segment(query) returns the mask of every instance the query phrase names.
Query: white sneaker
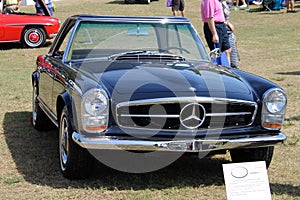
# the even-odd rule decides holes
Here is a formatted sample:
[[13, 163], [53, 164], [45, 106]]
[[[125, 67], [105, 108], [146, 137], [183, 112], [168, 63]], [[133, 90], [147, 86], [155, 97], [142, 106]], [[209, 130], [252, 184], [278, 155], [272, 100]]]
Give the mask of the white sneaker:
[[238, 8], [243, 9], [244, 9], [248, 6], [245, 4], [242, 5]]
[[252, 3], [256, 5], [261, 5], [262, 3], [262, 1], [253, 1]]

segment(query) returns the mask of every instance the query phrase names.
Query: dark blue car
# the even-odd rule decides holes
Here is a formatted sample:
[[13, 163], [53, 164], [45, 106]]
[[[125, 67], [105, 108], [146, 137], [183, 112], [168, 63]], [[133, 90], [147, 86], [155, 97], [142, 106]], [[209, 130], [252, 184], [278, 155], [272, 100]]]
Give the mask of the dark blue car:
[[83, 178], [89, 175], [96, 159], [110, 167], [123, 171], [141, 173], [159, 169], [171, 163], [183, 154], [196, 154], [200, 157], [229, 152], [233, 162], [254, 161], [265, 161], [268, 167], [271, 161], [275, 144], [283, 142], [287, 137], [280, 131], [284, 120], [287, 100], [285, 92], [277, 85], [263, 78], [241, 70], [213, 64], [199, 36], [188, 19], [180, 17], [136, 17], [79, 15], [69, 17], [61, 28], [48, 54], [38, 56], [37, 67], [32, 75], [33, 97], [33, 126], [38, 130], [48, 129], [54, 124], [59, 130], [59, 151], [60, 169], [66, 178]]

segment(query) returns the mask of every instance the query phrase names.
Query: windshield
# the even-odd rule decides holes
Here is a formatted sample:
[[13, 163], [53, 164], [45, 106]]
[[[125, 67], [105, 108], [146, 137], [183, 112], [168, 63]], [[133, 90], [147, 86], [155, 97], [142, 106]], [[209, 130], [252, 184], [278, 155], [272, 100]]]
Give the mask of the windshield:
[[131, 55], [122, 59], [127, 59], [137, 55], [151, 55], [152, 57], [159, 56], [162, 58], [167, 55], [176, 56], [182, 59], [187, 60], [191, 59], [196, 60], [209, 60], [209, 57], [201, 40], [192, 26], [188, 23], [174, 23], [170, 24], [152, 23], [127, 23], [122, 22], [118, 23], [114, 22], [98, 22], [82, 21], [76, 28], [69, 50], [67, 57], [67, 60], [73, 60], [95, 58], [107, 58], [114, 59], [126, 55]]

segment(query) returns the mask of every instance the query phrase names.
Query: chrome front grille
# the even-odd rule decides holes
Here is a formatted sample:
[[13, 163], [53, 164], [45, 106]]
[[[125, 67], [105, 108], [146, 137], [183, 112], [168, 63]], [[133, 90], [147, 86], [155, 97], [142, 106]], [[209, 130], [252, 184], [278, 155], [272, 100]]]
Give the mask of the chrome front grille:
[[170, 130], [211, 129], [226, 128], [247, 126], [252, 124], [257, 111], [257, 104], [254, 102], [240, 100], [221, 98], [191, 97], [179, 98], [163, 98], [124, 102], [117, 104], [116, 111], [116, 120], [119, 126], [123, 127], [144, 129], [153, 130]]

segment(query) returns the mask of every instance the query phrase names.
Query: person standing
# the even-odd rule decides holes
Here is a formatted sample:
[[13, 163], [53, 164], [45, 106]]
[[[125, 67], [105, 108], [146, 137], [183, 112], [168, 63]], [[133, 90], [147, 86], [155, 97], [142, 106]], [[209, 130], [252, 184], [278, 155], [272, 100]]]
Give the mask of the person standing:
[[181, 13], [181, 16], [184, 17], [185, 17], [185, 4], [184, 0], [172, 0], [172, 8], [173, 16], [177, 16], [178, 15], [178, 11], [182, 12]]
[[236, 37], [234, 34], [234, 25], [230, 22], [230, 18], [231, 12], [226, 0], [222, 0], [222, 5], [225, 18], [225, 24], [227, 29], [228, 37], [231, 49], [231, 51], [227, 52], [228, 50], [225, 51], [226, 55], [229, 54], [230, 54], [230, 66], [234, 68], [238, 68], [238, 62], [239, 58], [237, 49], [236, 44]]
[[16, 13], [20, 11], [20, 7], [22, 2], [22, 0], [7, 0], [5, 1], [5, 5], [4, 12], [7, 13]]
[[296, 13], [295, 9], [294, 8], [294, 0], [286, 0], [286, 3], [287, 13]]
[[[52, 0], [44, 0], [44, 2], [48, 9], [51, 15], [53, 15], [53, 7]], [[38, 2], [35, 0], [34, 0], [35, 2], [35, 4], [36, 12], [41, 14], [45, 14], [42, 9]]]
[[230, 45], [228, 37], [227, 30], [225, 23], [225, 19], [221, 2], [218, 0], [202, 0], [201, 7], [201, 12], [202, 20], [204, 24], [203, 28], [206, 41], [211, 52], [215, 48], [215, 44], [219, 44], [220, 49], [222, 52], [226, 51], [226, 55], [229, 63], [230, 63]]

